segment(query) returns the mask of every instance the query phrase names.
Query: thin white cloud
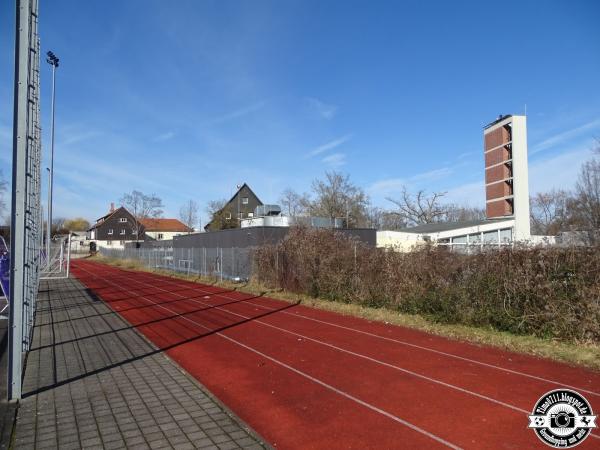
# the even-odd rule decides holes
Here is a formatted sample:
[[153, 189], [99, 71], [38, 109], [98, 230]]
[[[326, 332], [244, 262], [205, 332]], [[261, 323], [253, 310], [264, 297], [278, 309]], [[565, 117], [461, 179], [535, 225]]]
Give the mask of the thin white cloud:
[[[553, 189], [572, 189], [577, 179], [582, 163], [589, 159], [592, 155], [589, 142], [581, 146], [547, 159], [538, 160], [529, 164], [529, 190], [531, 195], [541, 192], [546, 192]], [[483, 206], [485, 199], [483, 172], [480, 181], [468, 183], [448, 189], [445, 200], [453, 203]]]
[[578, 176], [582, 163], [592, 157], [591, 142], [588, 142], [567, 152], [562, 153], [553, 157], [537, 161], [530, 163], [529, 170], [529, 183], [530, 193], [545, 192], [554, 189], [572, 189], [577, 181]]
[[465, 152], [458, 155], [457, 158], [459, 160], [461, 160], [465, 158], [475, 154], [477, 152], [472, 151], [470, 152]]
[[405, 179], [401, 178], [392, 178], [390, 179], [385, 179], [377, 181], [370, 186], [369, 185], [368, 191], [371, 195], [376, 194], [380, 194], [384, 195], [393, 192], [398, 192], [407, 184]]
[[332, 167], [339, 167], [346, 164], [346, 155], [342, 153], [335, 153], [330, 155], [329, 155], [322, 159], [322, 162]]
[[439, 169], [436, 169], [418, 174], [411, 177], [408, 181], [414, 182], [431, 181], [443, 178], [453, 173], [453, 169], [450, 167], [444, 167]]
[[314, 149], [308, 153], [307, 157], [312, 157], [333, 149], [338, 147], [351, 139], [352, 135], [348, 134], [320, 146]]
[[94, 131], [83, 131], [81, 132], [70, 132], [62, 133], [63, 135], [60, 143], [57, 143], [59, 147], [67, 146], [80, 143], [94, 138], [100, 135], [101, 133]]
[[480, 207], [484, 204], [485, 196], [483, 173], [481, 181], [468, 183], [448, 189], [444, 197], [444, 202], [468, 206], [475, 206]]
[[426, 182], [430, 182], [444, 178], [455, 172], [452, 167], [444, 167], [414, 175], [408, 178], [392, 178], [379, 180], [374, 183], [368, 188], [368, 192], [374, 195], [386, 195], [400, 192], [404, 186], [417, 185]]
[[153, 140], [155, 142], [163, 142], [172, 139], [175, 135], [176, 134], [172, 131], [168, 131], [155, 137]]
[[330, 120], [337, 114], [338, 108], [336, 105], [326, 103], [316, 98], [309, 97], [305, 99], [310, 109], [315, 112], [321, 117], [325, 119]]
[[580, 126], [555, 135], [539, 143], [534, 145], [529, 153], [532, 155], [544, 150], [548, 149], [574, 138], [586, 132], [596, 129], [600, 129], [600, 118]]
[[200, 124], [206, 126], [213, 125], [217, 125], [239, 118], [255, 112], [263, 108], [267, 104], [267, 100], [264, 100], [248, 106], [247, 106], [217, 117], [208, 120]]

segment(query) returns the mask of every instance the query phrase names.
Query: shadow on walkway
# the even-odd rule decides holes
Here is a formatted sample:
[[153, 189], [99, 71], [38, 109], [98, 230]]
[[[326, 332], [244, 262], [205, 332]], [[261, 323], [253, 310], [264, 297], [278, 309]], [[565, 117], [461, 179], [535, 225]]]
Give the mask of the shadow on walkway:
[[[114, 448], [121, 446], [189, 448], [226, 443], [232, 447], [264, 448], [265, 444], [207, 391], [164, 355], [165, 351], [242, 324], [253, 319], [217, 324], [205, 332], [186, 339], [171, 341], [162, 348], [156, 348], [118, 314], [114, 312], [92, 292], [74, 278], [41, 282], [31, 350], [27, 358], [23, 388], [23, 397], [17, 414], [15, 448], [85, 448], [99, 446]], [[190, 314], [201, 313], [212, 308], [204, 307], [184, 314], [160, 317], [144, 324], [164, 323]], [[257, 318], [276, 312], [270, 311]]]

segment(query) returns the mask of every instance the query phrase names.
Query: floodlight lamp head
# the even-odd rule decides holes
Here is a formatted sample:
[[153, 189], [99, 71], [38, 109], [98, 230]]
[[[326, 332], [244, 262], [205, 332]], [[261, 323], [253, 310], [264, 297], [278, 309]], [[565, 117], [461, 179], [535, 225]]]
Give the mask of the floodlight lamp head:
[[55, 67], [58, 67], [59, 65], [59, 60], [56, 56], [52, 51], [48, 51], [47, 54], [47, 62], [51, 65]]

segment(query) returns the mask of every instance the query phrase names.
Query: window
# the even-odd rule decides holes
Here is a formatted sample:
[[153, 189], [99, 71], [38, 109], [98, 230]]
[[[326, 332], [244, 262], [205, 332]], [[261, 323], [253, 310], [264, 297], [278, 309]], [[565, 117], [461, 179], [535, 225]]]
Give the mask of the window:
[[508, 228], [509, 229], [501, 229], [500, 232], [500, 238], [501, 242], [506, 243], [508, 243], [512, 241], [512, 229]]
[[252, 218], [253, 216], [253, 212], [249, 212], [248, 215], [249, 218]]
[[124, 246], [125, 242], [126, 241], [120, 241], [120, 245], [123, 246]]
[[476, 233], [478, 234], [470, 234], [469, 237], [469, 243], [473, 244], [477, 244], [481, 243], [481, 233]]
[[242, 197], [242, 204], [246, 205], [247, 203], [248, 205], [248, 197]]
[[452, 238], [452, 243], [465, 244], [467, 243], [467, 236], [465, 235], [461, 235], [463, 236], [457, 236]]
[[107, 246], [112, 246], [112, 241], [110, 240], [107, 241]]
[[121, 218], [120, 217], [119, 222], [124, 223], [128, 222], [127, 221], [127, 218]]
[[108, 229], [108, 235], [112, 235], [113, 233], [113, 229]]
[[495, 230], [494, 231], [490, 231], [486, 232], [483, 233], [483, 240], [485, 244], [494, 244], [498, 243], [498, 232], [499, 231]]
[[158, 233], [157, 238], [158, 240], [162, 240], [164, 236], [163, 237], [163, 233]]
[[231, 218], [231, 213], [229, 212], [225, 214], [225, 218], [226, 220], [230, 220]]
[[125, 229], [121, 229], [120, 231], [120, 235], [124, 235], [126, 234], [126, 230]]

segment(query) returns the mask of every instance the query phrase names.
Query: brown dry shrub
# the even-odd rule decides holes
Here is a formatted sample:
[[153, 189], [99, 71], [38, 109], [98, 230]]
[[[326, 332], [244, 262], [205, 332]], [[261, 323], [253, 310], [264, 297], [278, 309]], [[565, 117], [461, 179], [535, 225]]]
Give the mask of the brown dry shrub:
[[469, 255], [459, 254], [442, 247], [426, 246], [409, 253], [400, 253], [367, 247], [332, 230], [295, 228], [277, 245], [258, 248], [254, 253], [253, 274], [258, 281], [272, 287], [337, 301], [389, 308], [406, 313], [420, 314], [440, 322], [490, 327], [498, 330], [564, 340], [600, 342], [600, 248], [532, 248], [518, 247], [482, 252]]

